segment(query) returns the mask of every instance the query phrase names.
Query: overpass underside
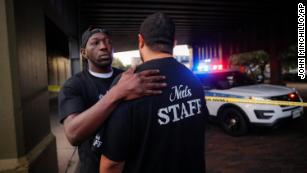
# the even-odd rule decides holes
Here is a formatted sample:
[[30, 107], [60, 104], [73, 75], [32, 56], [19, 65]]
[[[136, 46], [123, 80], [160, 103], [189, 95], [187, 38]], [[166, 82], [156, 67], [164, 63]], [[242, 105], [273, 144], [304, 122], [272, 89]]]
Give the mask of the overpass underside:
[[296, 43], [296, 38], [297, 4], [290, 1], [276, 2], [272, 0], [267, 1], [261, 0], [252, 0], [248, 1], [240, 0], [231, 1], [221, 0], [213, 1], [209, 0], [160, 0], [156, 1], [144, 0], [127, 1], [115, 0], [110, 1], [90, 0], [80, 0], [79, 4], [80, 10], [80, 33], [89, 25], [101, 26], [110, 30], [113, 35], [115, 51], [120, 51], [137, 49], [137, 36], [140, 24], [148, 15], [158, 11], [164, 12], [173, 18], [176, 25], [176, 38], [179, 44], [187, 44], [193, 48], [193, 64], [197, 64], [199, 60], [209, 58], [218, 58], [227, 61], [231, 55], [250, 51], [263, 50], [267, 52], [270, 56], [271, 76], [271, 83], [280, 83], [281, 68], [280, 57], [282, 52], [290, 45]]

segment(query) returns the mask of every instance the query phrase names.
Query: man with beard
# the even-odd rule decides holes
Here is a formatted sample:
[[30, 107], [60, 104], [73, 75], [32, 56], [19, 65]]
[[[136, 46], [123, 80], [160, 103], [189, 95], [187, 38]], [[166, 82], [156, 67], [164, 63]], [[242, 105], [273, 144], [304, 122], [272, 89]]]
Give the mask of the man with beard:
[[192, 72], [173, 58], [173, 48], [175, 44], [175, 26], [171, 19], [162, 13], [156, 13], [146, 18], [141, 25], [138, 37], [138, 45], [140, 53], [144, 63], [137, 67], [137, 71], [142, 71], [150, 69], [159, 69], [162, 75], [166, 76], [167, 86], [162, 94], [153, 96], [144, 97], [129, 101], [121, 102], [111, 115], [108, 120], [103, 129], [96, 135], [96, 139], [103, 138], [94, 142], [95, 152], [101, 154], [100, 169], [100, 173], [191, 173], [205, 173], [204, 149], [205, 123], [205, 117], [208, 113], [205, 103], [203, 89], [199, 80], [194, 76]]
[[110, 35], [108, 31], [99, 27], [91, 27], [83, 33], [80, 50], [82, 57], [86, 59], [88, 64], [88, 68], [68, 79], [62, 88], [59, 95], [59, 108], [60, 122], [64, 124], [64, 129], [66, 137], [71, 144], [78, 147], [79, 156], [81, 165], [80, 170], [81, 173], [98, 173], [99, 160], [91, 150], [91, 145], [93, 140], [93, 136], [97, 130], [104, 122], [113, 110], [121, 100], [131, 100], [145, 95], [160, 94], [161, 88], [167, 84], [161, 82], [165, 77], [159, 76], [157, 70], [151, 70], [139, 73], [134, 73], [134, 69], [130, 69], [123, 73], [117, 85], [110, 89], [110, 85], [115, 77], [123, 71], [111, 67], [113, 56], [112, 44]]

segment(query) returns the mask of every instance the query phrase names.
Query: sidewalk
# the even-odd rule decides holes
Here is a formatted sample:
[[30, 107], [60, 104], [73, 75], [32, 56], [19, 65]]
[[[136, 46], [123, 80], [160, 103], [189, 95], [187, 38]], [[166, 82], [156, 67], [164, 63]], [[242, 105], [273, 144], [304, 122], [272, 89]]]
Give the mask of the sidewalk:
[[58, 162], [59, 173], [77, 173], [79, 162], [78, 153], [76, 148], [70, 145], [64, 133], [63, 125], [60, 124], [58, 120], [58, 113], [57, 98], [53, 98], [51, 99], [50, 100], [50, 112], [51, 130], [54, 135], [55, 135], [56, 139], [57, 154]]

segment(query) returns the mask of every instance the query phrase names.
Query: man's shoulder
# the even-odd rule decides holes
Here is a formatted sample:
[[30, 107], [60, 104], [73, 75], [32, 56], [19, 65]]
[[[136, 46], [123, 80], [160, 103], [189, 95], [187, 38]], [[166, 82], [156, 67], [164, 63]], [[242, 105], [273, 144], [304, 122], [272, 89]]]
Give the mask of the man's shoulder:
[[137, 66], [136, 70], [137, 72], [146, 70], [150, 69], [154, 69], [167, 68], [167, 69], [172, 68], [176, 68], [182, 63], [180, 63], [173, 57], [167, 57], [165, 58], [160, 58], [152, 59], [141, 64]]
[[119, 74], [123, 72], [124, 70], [119, 69], [114, 67], [112, 67], [113, 71], [115, 74]]
[[125, 71], [117, 68], [112, 67], [113, 69], [113, 81], [111, 85], [111, 87], [112, 87], [117, 84], [121, 76], [121, 74]]
[[168, 61], [167, 60], [167, 59], [170, 60], [168, 59], [173, 58], [171, 57], [169, 58], [164, 58], [166, 59], [162, 58], [152, 59], [153, 60], [146, 61], [136, 67], [136, 72], [138, 72], [150, 69], [159, 67], [160, 69], [161, 67], [161, 65], [170, 62]]
[[79, 72], [75, 74], [66, 80], [63, 86], [66, 87], [72, 87], [78, 85], [82, 83], [82, 81], [85, 81], [87, 77], [86, 72], [87, 71], [83, 71]]

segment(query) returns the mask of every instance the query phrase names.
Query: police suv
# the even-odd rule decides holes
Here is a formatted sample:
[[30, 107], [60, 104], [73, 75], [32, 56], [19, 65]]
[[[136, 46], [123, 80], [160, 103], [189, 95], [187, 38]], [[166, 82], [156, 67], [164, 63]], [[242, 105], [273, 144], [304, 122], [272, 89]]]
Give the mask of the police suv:
[[[223, 70], [221, 65], [213, 66], [213, 71], [209, 72], [208, 68], [201, 70], [203, 72], [195, 72], [195, 75], [201, 80], [206, 96], [237, 98], [243, 98], [256, 100], [268, 100], [302, 102], [302, 100], [298, 93], [295, 89], [282, 86], [265, 84], [258, 84], [242, 72], [234, 70]], [[303, 107], [297, 106], [285, 106], [262, 104], [247, 103], [207, 101], [206, 102], [210, 116], [217, 120], [228, 134], [235, 136], [240, 136], [244, 135], [248, 132], [250, 125], [273, 126], [284, 120], [289, 121], [287, 120], [295, 119], [301, 116], [303, 112]]]

